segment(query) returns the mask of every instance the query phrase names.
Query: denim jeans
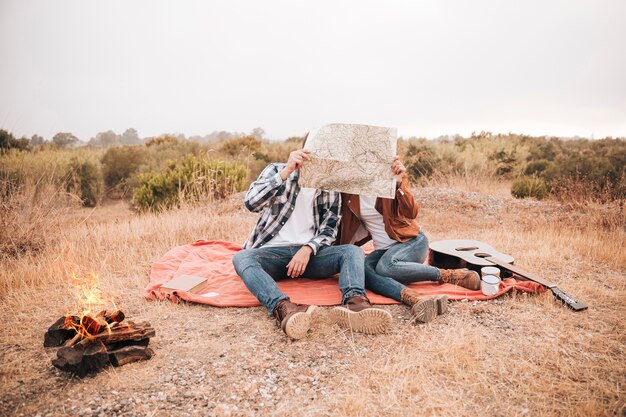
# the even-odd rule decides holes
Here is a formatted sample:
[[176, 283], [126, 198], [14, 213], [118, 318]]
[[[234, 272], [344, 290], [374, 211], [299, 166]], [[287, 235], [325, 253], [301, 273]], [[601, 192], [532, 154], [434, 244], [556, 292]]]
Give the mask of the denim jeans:
[[[285, 246], [258, 248], [242, 250], [234, 255], [233, 262], [236, 271], [248, 289], [267, 309], [270, 315], [280, 301], [290, 299], [281, 292], [276, 282], [281, 280], [288, 279], [286, 266], [302, 245]], [[339, 287], [342, 294], [342, 304], [349, 297], [360, 295], [365, 295], [364, 282], [364, 255], [361, 249], [353, 245], [324, 246], [317, 250], [317, 255], [312, 255], [302, 276], [308, 278], [326, 278], [340, 272]]]
[[386, 249], [376, 250], [365, 258], [365, 276], [367, 289], [390, 298], [401, 301], [401, 291], [407, 287], [403, 284], [421, 281], [435, 281], [439, 279], [440, 273], [438, 268], [423, 264], [428, 254], [428, 238], [420, 231], [417, 237], [403, 243], [399, 242]]

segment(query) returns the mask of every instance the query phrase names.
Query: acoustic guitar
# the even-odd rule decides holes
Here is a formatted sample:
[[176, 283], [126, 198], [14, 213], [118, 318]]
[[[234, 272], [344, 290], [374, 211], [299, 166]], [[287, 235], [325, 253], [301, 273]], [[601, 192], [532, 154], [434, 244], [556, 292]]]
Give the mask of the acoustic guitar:
[[466, 268], [477, 271], [480, 275], [480, 269], [485, 266], [497, 266], [501, 268], [502, 277], [516, 276], [524, 280], [529, 280], [537, 283], [549, 289], [556, 299], [575, 311], [585, 310], [589, 307], [572, 296], [559, 288], [556, 284], [548, 282], [534, 274], [513, 265], [514, 260], [511, 256], [498, 252], [489, 245], [482, 242], [471, 240], [447, 240], [430, 243], [429, 264], [441, 268]]

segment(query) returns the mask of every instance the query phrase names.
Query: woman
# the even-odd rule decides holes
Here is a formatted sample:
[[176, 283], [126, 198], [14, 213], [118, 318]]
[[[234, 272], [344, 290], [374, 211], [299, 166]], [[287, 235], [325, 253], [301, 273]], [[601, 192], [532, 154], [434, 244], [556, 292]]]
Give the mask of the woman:
[[438, 314], [443, 314], [447, 308], [447, 296], [424, 296], [403, 284], [421, 281], [435, 281], [455, 284], [471, 290], [478, 290], [480, 286], [480, 278], [476, 272], [465, 269], [447, 270], [423, 264], [428, 254], [428, 240], [420, 228], [416, 220], [418, 208], [410, 191], [406, 169], [397, 155], [392, 161], [392, 171], [397, 177], [395, 199], [390, 199], [342, 193], [342, 217], [340, 228], [339, 244], [353, 243], [359, 245], [373, 239], [375, 251], [365, 258], [365, 273], [366, 287], [374, 292], [401, 302], [409, 306], [416, 322], [428, 322]]

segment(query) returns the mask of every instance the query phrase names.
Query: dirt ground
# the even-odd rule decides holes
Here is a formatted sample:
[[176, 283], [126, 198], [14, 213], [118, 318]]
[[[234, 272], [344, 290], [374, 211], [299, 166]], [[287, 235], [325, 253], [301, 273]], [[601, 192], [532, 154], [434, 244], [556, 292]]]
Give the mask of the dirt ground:
[[[0, 371], [0, 415], [31, 416], [243, 416], [264, 415], [281, 416], [476, 415], [499, 416], [522, 415], [626, 415], [626, 232], [623, 227], [606, 226], [606, 218], [624, 215], [614, 207], [573, 208], [557, 202], [514, 201], [504, 189], [465, 191], [455, 188], [419, 188], [414, 191], [423, 208], [418, 219], [431, 240], [461, 238], [481, 240], [515, 257], [517, 264], [558, 282], [563, 288], [591, 306], [587, 312], [575, 313], [554, 302], [549, 292], [535, 297], [517, 294], [486, 302], [452, 302], [448, 313], [428, 324], [414, 325], [405, 306], [387, 306], [396, 321], [390, 333], [374, 336], [351, 333], [332, 324], [323, 308], [308, 338], [298, 341], [288, 340], [262, 308], [226, 308], [148, 301], [142, 298], [151, 263], [172, 247], [199, 239], [219, 239], [242, 242], [257, 218], [243, 209], [240, 199], [156, 215], [135, 215], [122, 203], [76, 212], [60, 220], [61, 228], [43, 232], [58, 233], [57, 243], [36, 254], [5, 260], [0, 267], [1, 296]], [[115, 368], [80, 379], [59, 371], [50, 364], [56, 350], [42, 347], [44, 330], [73, 306], [67, 282], [55, 266], [69, 260], [84, 270], [100, 273], [103, 290], [120, 300], [130, 320], [151, 322], [157, 332], [150, 344], [156, 354], [152, 359]]]

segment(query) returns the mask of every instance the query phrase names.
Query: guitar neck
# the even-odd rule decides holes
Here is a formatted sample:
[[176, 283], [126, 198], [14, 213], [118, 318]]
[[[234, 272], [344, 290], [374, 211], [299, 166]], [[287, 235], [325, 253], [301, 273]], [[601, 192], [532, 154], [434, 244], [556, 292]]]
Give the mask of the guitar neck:
[[532, 281], [540, 284], [546, 287], [551, 289], [557, 286], [555, 284], [547, 282], [535, 274], [524, 270], [516, 266], [505, 262], [494, 257], [485, 257], [484, 259], [497, 265], [515, 274]]
[[557, 285], [546, 282], [534, 274], [524, 270], [516, 266], [507, 263], [493, 257], [486, 257], [485, 259], [519, 276], [540, 284], [548, 288], [553, 294], [555, 298], [563, 303], [574, 311], [582, 311], [588, 309], [587, 305], [579, 301], [569, 294], [557, 287]]

